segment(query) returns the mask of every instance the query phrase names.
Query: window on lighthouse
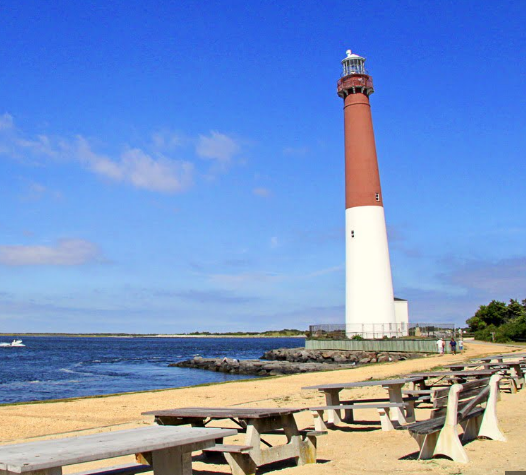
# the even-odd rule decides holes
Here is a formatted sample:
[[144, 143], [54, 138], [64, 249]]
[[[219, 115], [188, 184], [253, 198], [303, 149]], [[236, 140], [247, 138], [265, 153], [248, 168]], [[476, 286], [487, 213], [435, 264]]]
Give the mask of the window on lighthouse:
[[375, 196], [377, 202], [381, 201], [380, 200], [380, 194], [378, 193], [376, 193]]

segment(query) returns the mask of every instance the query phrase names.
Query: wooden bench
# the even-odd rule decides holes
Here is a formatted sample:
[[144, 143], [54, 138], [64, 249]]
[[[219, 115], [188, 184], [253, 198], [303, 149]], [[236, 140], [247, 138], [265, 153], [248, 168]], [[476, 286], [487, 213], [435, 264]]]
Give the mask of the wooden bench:
[[[462, 384], [454, 384], [449, 388], [438, 389], [434, 390], [434, 407], [430, 419], [407, 425], [399, 428], [408, 430], [413, 438], [418, 442], [420, 449], [418, 459], [427, 459], [437, 455], [444, 455], [455, 461], [464, 463], [468, 462], [468, 457], [461, 443], [480, 437], [484, 437], [494, 440], [506, 441], [505, 437], [499, 429], [496, 412], [496, 406], [498, 394], [498, 385], [501, 375], [496, 374], [489, 378], [476, 380]], [[464, 432], [461, 440], [458, 430], [458, 425], [463, 426]]]
[[[343, 401], [338, 405], [311, 407], [309, 409], [313, 416], [314, 420], [315, 430], [320, 431], [326, 431], [328, 425], [334, 424], [324, 422], [324, 415], [326, 411], [343, 411], [344, 415], [340, 418], [345, 422], [350, 423], [354, 422], [354, 410], [376, 409], [379, 415], [382, 430], [387, 431], [395, 429], [390, 417], [390, 408], [406, 409], [410, 408], [410, 402], [398, 403], [382, 402], [386, 400], [368, 399], [370, 400]], [[414, 411], [409, 410], [406, 415], [406, 419], [414, 420]]]
[[112, 467], [81, 473], [83, 474], [128, 475], [153, 470], [155, 475], [187, 475], [192, 473], [191, 460], [191, 452], [213, 447], [216, 439], [236, 435], [238, 430], [231, 429], [151, 426], [142, 428], [49, 440], [9, 445], [0, 447], [0, 475], [26, 474], [35, 475], [61, 475], [64, 466], [134, 454], [139, 463], [129, 465]]

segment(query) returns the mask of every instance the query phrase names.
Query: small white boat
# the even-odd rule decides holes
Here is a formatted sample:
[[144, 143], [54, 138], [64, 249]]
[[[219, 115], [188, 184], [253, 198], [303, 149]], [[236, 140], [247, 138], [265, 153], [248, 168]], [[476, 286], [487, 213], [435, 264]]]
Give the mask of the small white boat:
[[23, 344], [23, 343], [21, 339], [15, 339], [10, 343], [6, 343], [4, 342], [0, 343], [0, 347], [24, 347], [27, 345]]

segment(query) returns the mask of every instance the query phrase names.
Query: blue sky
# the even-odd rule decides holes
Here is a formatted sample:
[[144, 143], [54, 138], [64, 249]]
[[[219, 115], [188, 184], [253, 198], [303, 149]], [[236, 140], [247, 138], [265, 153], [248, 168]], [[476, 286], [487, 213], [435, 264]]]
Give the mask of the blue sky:
[[0, 26], [0, 332], [134, 332], [163, 333], [304, 328], [311, 324], [344, 322], [344, 176], [342, 103], [335, 93], [342, 60], [348, 47], [365, 57], [377, 91], [371, 98], [396, 295], [409, 300], [411, 321], [463, 323], [480, 305], [494, 299], [526, 298], [526, 213], [525, 208], [526, 84], [526, 3], [518, 1], [325, 1], [185, 1], [70, 2], [2, 1]]

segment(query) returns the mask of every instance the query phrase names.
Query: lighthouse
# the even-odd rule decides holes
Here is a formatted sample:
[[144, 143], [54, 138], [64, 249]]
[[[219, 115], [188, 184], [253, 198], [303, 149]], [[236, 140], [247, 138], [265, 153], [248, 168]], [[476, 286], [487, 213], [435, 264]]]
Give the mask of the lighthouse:
[[374, 91], [372, 78], [364, 67], [365, 58], [353, 53], [348, 49], [347, 57], [342, 60], [343, 71], [337, 86], [338, 95], [344, 100], [345, 172], [345, 195], [346, 209], [345, 216], [346, 238], [346, 331], [348, 336], [358, 334], [366, 338], [378, 338], [400, 334], [396, 315], [383, 201], [369, 98]]

